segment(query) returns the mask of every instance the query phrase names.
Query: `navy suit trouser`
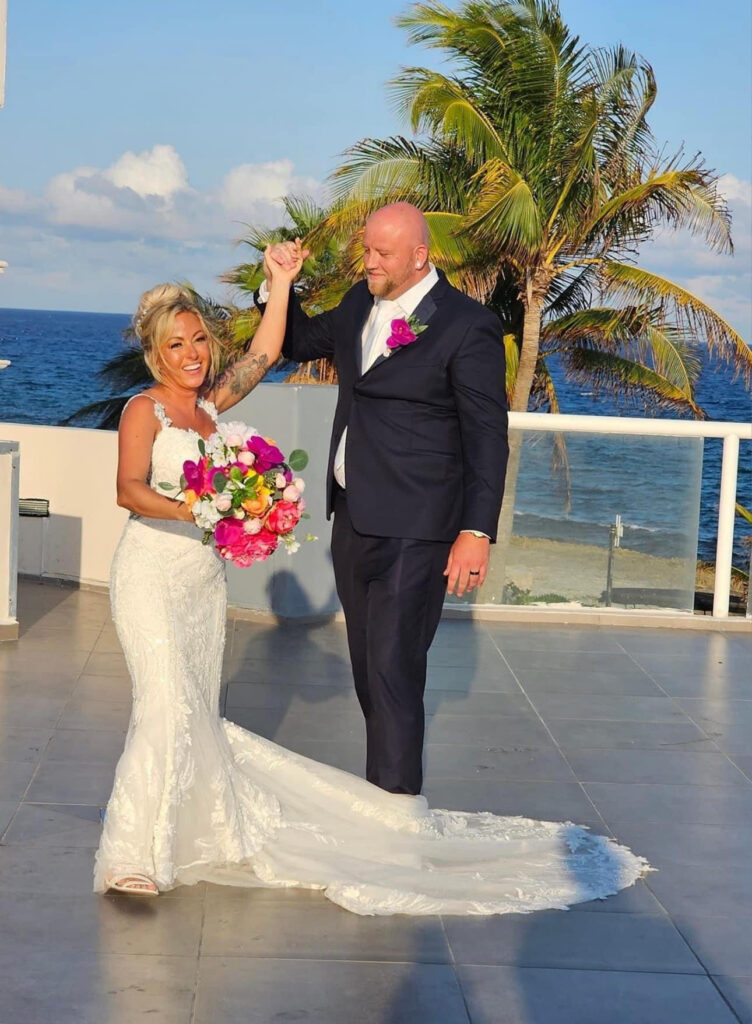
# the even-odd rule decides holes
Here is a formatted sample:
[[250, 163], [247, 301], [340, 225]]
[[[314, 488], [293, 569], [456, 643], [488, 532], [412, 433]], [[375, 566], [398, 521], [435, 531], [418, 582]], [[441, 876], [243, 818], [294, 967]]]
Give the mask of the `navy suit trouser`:
[[404, 794], [419, 794], [422, 787], [422, 760], [424, 733], [424, 695], [428, 651], [439, 623], [446, 587], [444, 572], [451, 543], [380, 537], [358, 534], [349, 518], [345, 491], [336, 488], [332, 537], [332, 556], [338, 594], [344, 610], [355, 688], [365, 718], [367, 738], [366, 778], [386, 791]]

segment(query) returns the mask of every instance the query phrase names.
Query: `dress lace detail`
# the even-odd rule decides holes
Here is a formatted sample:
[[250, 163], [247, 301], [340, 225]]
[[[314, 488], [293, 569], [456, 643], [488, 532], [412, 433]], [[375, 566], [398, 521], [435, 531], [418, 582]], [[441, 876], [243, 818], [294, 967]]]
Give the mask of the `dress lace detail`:
[[[633, 883], [648, 867], [646, 861], [612, 841], [571, 824], [428, 808], [425, 798], [393, 796], [357, 777], [299, 755], [219, 717], [218, 710], [226, 610], [224, 564], [190, 523], [133, 518], [127, 522], [111, 567], [112, 612], [133, 682], [133, 709], [124, 751], [118, 764], [95, 865], [94, 889], [104, 891], [108, 877], [142, 872], [154, 879], [161, 890], [205, 880], [226, 885], [319, 888], [333, 902], [357, 914], [473, 914], [523, 913], [606, 897]], [[155, 413], [161, 425], [153, 446], [151, 482], [179, 482], [183, 461], [198, 456], [198, 434], [174, 427], [156, 400]], [[208, 401], [203, 407], [216, 419], [216, 412]]]

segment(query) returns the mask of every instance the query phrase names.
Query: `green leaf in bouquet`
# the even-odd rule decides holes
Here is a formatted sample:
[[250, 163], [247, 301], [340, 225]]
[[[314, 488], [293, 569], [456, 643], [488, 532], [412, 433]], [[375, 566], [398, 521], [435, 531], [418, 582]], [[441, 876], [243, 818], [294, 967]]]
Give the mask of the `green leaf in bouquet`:
[[158, 488], [168, 491], [177, 490], [177, 485], [165, 482], [158, 482]]
[[307, 452], [301, 449], [295, 449], [289, 456], [287, 462], [289, 468], [295, 472], [302, 472], [308, 464], [309, 458]]
[[237, 466], [233, 466], [230, 470], [230, 477], [233, 481], [238, 483], [242, 483], [244, 476], [242, 470]]
[[225, 489], [227, 485], [227, 478], [223, 472], [216, 472], [212, 479], [212, 484], [217, 493], [222, 493]]
[[300, 518], [306, 520], [311, 518], [310, 514], [305, 512], [303, 513], [302, 513]]
[[205, 456], [206, 452], [205, 442], [203, 438], [199, 438], [198, 443], [198, 448], [201, 456]]
[[183, 491], [185, 491], [187, 487], [187, 480], [185, 476], [185, 474], [181, 474], [180, 481], [180, 486]]

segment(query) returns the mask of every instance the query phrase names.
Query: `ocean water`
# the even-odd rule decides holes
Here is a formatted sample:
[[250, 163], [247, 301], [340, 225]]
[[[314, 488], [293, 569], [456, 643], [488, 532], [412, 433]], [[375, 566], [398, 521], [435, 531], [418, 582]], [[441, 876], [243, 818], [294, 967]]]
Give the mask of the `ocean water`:
[[[572, 485], [568, 489], [562, 471], [552, 471], [551, 435], [538, 435], [528, 440], [516, 501], [515, 531], [529, 535], [607, 544], [609, 526], [618, 512], [625, 521], [624, 545], [654, 554], [683, 555], [697, 525], [685, 520], [686, 501], [700, 489], [701, 505], [698, 550], [700, 557], [711, 560], [714, 556], [722, 441], [706, 440], [701, 467], [696, 443], [669, 439], [570, 437], [566, 445]], [[124, 345], [122, 333], [130, 321], [127, 315], [0, 309], [0, 359], [11, 359], [11, 366], [0, 372], [0, 420], [54, 425], [84, 405], [108, 396], [95, 372]], [[746, 422], [752, 420], [752, 396], [727, 367], [707, 366], [698, 385], [697, 400], [713, 420]], [[567, 384], [556, 366], [552, 368], [563, 412], [606, 416], [619, 413], [613, 402]], [[741, 444], [738, 501], [752, 508], [752, 443]], [[750, 549], [742, 541], [752, 527], [737, 520], [734, 563], [747, 569]]]

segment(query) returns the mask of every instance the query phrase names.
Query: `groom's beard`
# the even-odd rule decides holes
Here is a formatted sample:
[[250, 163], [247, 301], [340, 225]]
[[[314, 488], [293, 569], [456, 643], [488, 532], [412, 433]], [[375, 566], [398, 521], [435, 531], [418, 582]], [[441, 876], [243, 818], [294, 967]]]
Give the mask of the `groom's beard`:
[[400, 280], [393, 279], [389, 277], [378, 277], [373, 279], [368, 276], [367, 283], [370, 294], [380, 298], [386, 298], [394, 293], [401, 294], [406, 290], [406, 286], [409, 282], [409, 278], [404, 278]]
[[389, 293], [397, 287], [397, 283], [389, 278], [375, 278], [367, 277], [367, 284], [371, 294], [378, 297], [382, 297]]

